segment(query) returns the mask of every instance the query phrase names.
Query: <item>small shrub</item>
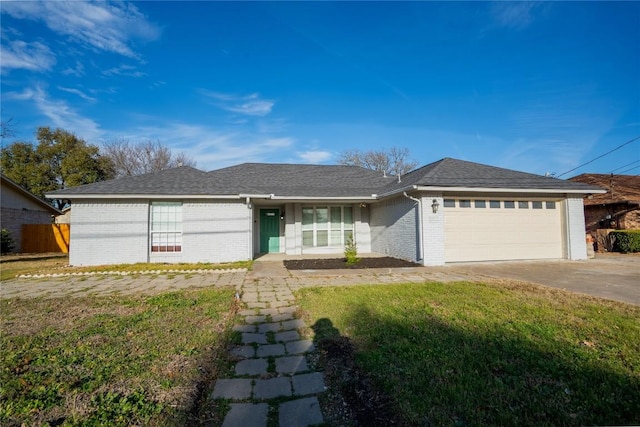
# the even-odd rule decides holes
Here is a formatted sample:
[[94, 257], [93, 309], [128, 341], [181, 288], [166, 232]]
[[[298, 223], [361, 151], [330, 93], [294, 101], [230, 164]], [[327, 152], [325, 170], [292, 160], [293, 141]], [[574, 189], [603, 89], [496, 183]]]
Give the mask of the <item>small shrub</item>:
[[2, 254], [9, 253], [14, 249], [14, 242], [11, 236], [11, 235], [10, 231], [4, 228], [1, 231], [1, 246], [0, 251]]
[[353, 238], [353, 234], [349, 234], [345, 246], [344, 254], [345, 256], [347, 265], [354, 265], [361, 260], [357, 257], [357, 246]]
[[620, 231], [614, 231], [610, 233], [614, 240], [614, 250], [620, 252], [625, 253], [640, 252], [640, 230], [622, 230]]

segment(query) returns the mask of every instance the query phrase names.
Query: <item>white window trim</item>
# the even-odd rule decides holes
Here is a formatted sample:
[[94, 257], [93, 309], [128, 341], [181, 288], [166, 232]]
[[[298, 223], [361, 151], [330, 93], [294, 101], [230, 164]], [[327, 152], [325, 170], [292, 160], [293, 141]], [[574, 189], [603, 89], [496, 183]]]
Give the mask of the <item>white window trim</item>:
[[[151, 202], [149, 206], [149, 252], [154, 255], [159, 254], [180, 254], [183, 250], [183, 229], [182, 225], [183, 219], [182, 214], [182, 202], [168, 201], [160, 201], [156, 202]], [[175, 230], [153, 230], [153, 223], [154, 206], [169, 206], [180, 207], [180, 221], [177, 225]], [[175, 250], [177, 245], [173, 244], [173, 251], [164, 250], [166, 251], [154, 251], [153, 249], [154, 235], [160, 235], [163, 234], [172, 235], [175, 237], [179, 236], [180, 245], [179, 246], [179, 250]], [[177, 239], [172, 239], [175, 243]], [[170, 245], [166, 245], [167, 249]]]
[[[355, 241], [355, 231], [354, 208], [350, 205], [322, 205], [310, 205], [302, 206], [302, 209], [313, 209], [313, 218], [312, 227], [307, 229], [304, 228], [304, 223], [302, 223], [302, 241], [301, 243], [303, 248], [331, 248], [344, 247], [346, 240], [344, 236], [345, 232], [350, 232]], [[340, 207], [341, 222], [340, 220], [340, 243], [335, 244], [331, 240], [331, 231], [337, 231], [337, 229], [332, 228], [331, 215], [331, 208], [335, 208]], [[327, 217], [326, 228], [318, 228], [317, 215], [317, 208], [327, 208]], [[327, 231], [327, 246], [318, 246], [317, 231]], [[304, 245], [304, 232], [312, 231], [313, 241], [313, 246]], [[351, 208], [352, 221], [351, 224], [347, 224], [350, 228], [345, 227], [345, 208]]]

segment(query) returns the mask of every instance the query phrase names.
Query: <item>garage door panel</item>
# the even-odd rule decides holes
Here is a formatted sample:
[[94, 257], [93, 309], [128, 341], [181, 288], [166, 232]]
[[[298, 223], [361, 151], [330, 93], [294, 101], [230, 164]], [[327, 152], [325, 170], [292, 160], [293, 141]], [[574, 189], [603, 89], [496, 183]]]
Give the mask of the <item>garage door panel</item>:
[[494, 260], [543, 259], [562, 258], [563, 254], [561, 217], [559, 209], [522, 209], [460, 208], [444, 208], [445, 226], [445, 261], [452, 262]]

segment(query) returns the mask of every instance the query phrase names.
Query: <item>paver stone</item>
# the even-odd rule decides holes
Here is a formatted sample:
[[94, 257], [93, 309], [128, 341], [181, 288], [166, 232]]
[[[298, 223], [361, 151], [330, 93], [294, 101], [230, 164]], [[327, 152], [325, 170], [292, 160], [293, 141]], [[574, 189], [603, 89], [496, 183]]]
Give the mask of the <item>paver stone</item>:
[[254, 388], [254, 399], [270, 399], [285, 396], [291, 396], [291, 380], [287, 377], [278, 377], [264, 380], [256, 380]]
[[214, 399], [218, 398], [237, 399], [245, 399], [251, 397], [252, 381], [251, 379], [217, 379], [212, 395]]
[[235, 371], [237, 375], [262, 375], [267, 373], [268, 363], [267, 359], [249, 359], [247, 360], [242, 360], [236, 364]]
[[306, 427], [310, 425], [314, 425], [323, 423], [323, 418], [318, 400], [316, 397], [311, 397], [285, 402], [279, 405], [279, 425], [289, 427]]
[[231, 409], [225, 418], [222, 427], [235, 427], [239, 426], [246, 427], [266, 427], [268, 414], [268, 403], [250, 404], [245, 403], [243, 404], [231, 404]]

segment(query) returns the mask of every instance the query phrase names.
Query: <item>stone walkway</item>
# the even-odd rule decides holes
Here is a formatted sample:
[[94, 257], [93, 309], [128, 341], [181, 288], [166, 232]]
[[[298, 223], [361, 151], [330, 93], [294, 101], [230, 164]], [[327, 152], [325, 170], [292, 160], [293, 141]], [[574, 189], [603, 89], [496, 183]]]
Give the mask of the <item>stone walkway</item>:
[[266, 284], [256, 281], [247, 281], [238, 288], [244, 307], [239, 313], [244, 319], [244, 323], [235, 325], [233, 329], [242, 335], [242, 344], [231, 349], [232, 356], [237, 359], [234, 377], [217, 379], [212, 395], [212, 399], [229, 399], [231, 408], [224, 418], [223, 426], [266, 427], [269, 418], [276, 419], [281, 427], [309, 426], [324, 423], [317, 395], [325, 390], [323, 373], [310, 370], [306, 354], [316, 350], [312, 341], [301, 339], [298, 329], [306, 327], [304, 320], [295, 318], [296, 308], [290, 286], [283, 284]]

